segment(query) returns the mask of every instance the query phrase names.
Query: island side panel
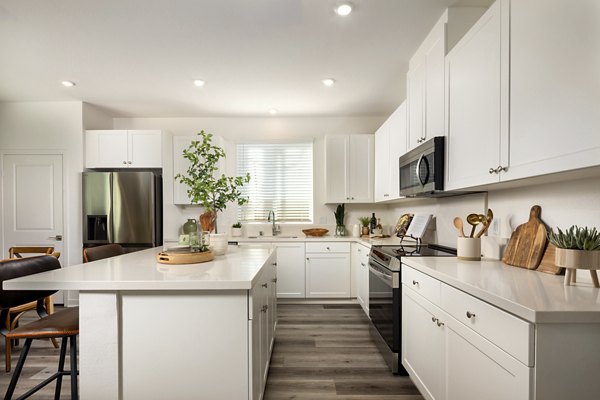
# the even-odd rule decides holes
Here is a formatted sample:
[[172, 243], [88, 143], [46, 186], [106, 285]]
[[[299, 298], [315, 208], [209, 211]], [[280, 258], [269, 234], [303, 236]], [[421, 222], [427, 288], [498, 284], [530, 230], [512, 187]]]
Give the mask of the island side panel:
[[248, 291], [154, 291], [140, 292], [122, 291], [122, 375], [123, 399], [210, 399], [247, 400], [249, 391]]
[[79, 314], [80, 332], [79, 348], [80, 378], [80, 398], [88, 400], [121, 399], [120, 388], [119, 339], [120, 335], [119, 324], [119, 313], [120, 305], [118, 292], [97, 292], [81, 291], [79, 295], [79, 304], [80, 310]]

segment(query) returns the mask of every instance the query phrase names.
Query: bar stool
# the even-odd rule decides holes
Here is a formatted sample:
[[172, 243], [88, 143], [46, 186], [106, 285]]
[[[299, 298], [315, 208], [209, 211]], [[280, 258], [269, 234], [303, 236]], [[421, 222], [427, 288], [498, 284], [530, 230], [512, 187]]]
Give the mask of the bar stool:
[[108, 244], [84, 249], [83, 253], [84, 263], [95, 261], [112, 257], [124, 254], [124, 250], [122, 246], [118, 244]]
[[[44, 307], [44, 298], [51, 295], [57, 291], [41, 291], [23, 290], [9, 291], [1, 288], [3, 281], [33, 274], [61, 268], [57, 258], [50, 256], [23, 258], [0, 261], [0, 333], [10, 340], [24, 339], [25, 343], [5, 396], [5, 400], [11, 400], [33, 340], [37, 339], [62, 338], [58, 368], [57, 372], [18, 398], [23, 400], [55, 380], [56, 380], [55, 400], [60, 397], [63, 376], [70, 375], [71, 379], [71, 400], [78, 399], [77, 368], [77, 347], [76, 338], [79, 332], [79, 308], [71, 308], [48, 315]], [[5, 325], [6, 317], [12, 307], [33, 301], [37, 302], [37, 312], [41, 319], [32, 322], [9, 331]], [[68, 340], [70, 344], [70, 371], [65, 371], [64, 366]]]

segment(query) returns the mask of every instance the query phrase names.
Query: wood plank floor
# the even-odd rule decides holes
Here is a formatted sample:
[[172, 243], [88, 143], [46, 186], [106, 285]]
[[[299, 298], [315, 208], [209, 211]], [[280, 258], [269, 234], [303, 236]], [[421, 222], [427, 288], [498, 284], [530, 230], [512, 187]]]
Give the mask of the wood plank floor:
[[266, 389], [265, 400], [303, 399], [344, 400], [386, 400], [422, 400], [423, 398], [408, 377], [393, 376], [370, 338], [368, 319], [359, 305], [278, 305], [278, 325], [276, 337]]
[[[264, 400], [335, 400], [424, 400], [409, 378], [392, 375], [369, 335], [368, 320], [359, 305], [286, 305], [278, 305], [279, 321]], [[59, 350], [54, 348], [49, 341], [34, 341], [16, 391], [15, 395], [22, 394], [45, 378], [44, 371], [53, 373], [57, 367]], [[2, 370], [0, 374], [0, 398], [5, 392], [12, 374], [3, 372], [4, 357], [0, 357]], [[54, 383], [37, 393], [33, 398], [40, 400], [53, 399]], [[61, 399], [70, 399], [70, 379], [64, 379]], [[23, 343], [12, 352], [13, 371]], [[35, 318], [35, 314], [22, 318], [24, 323]], [[4, 339], [0, 339], [0, 350], [4, 355]], [[66, 366], [70, 359], [67, 353]]]

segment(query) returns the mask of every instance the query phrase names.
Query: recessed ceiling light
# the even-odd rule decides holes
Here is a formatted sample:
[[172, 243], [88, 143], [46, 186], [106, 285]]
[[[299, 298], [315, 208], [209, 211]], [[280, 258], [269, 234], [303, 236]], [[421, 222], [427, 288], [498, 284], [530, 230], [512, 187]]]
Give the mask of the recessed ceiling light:
[[341, 16], [345, 16], [349, 15], [352, 11], [352, 7], [350, 4], [346, 3], [344, 3], [335, 8], [335, 12], [339, 15]]
[[278, 112], [278, 110], [272, 108], [268, 110], [268, 113], [271, 115], [276, 115]]
[[197, 79], [193, 81], [194, 85], [198, 87], [203, 87], [205, 85], [205, 81]]
[[63, 81], [62, 80], [61, 84], [66, 87], [72, 87], [77, 85], [75, 83], [71, 81], [65, 81], [67, 80]]
[[325, 86], [330, 87], [334, 85], [335, 81], [334, 79], [330, 78], [325, 78], [327, 79], [323, 79], [322, 82]]

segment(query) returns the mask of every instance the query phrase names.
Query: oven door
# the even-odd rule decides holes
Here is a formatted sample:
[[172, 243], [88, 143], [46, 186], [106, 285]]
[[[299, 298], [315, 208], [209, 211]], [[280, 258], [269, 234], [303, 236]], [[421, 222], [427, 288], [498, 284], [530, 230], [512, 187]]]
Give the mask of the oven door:
[[393, 272], [379, 265], [371, 259], [369, 261], [369, 314], [372, 323], [383, 339], [393, 352], [400, 352], [400, 347], [401, 299], [399, 281], [399, 272]]

